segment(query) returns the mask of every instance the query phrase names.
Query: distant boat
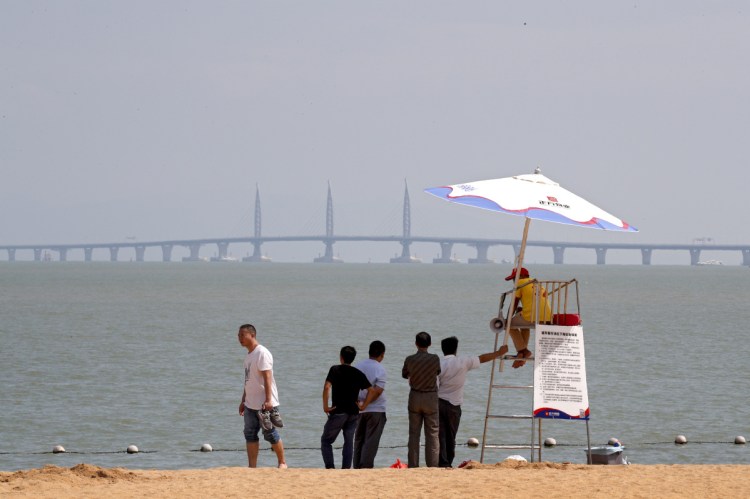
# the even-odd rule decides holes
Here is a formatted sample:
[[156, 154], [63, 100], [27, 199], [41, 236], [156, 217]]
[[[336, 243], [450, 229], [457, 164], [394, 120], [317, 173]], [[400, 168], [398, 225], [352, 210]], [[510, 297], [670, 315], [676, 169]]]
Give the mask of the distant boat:
[[212, 262], [237, 262], [240, 260], [239, 259], [229, 256], [225, 256], [221, 257], [213, 257], [209, 260]]
[[206, 257], [198, 257], [194, 258], [190, 257], [183, 257], [181, 262], [207, 262], [210, 260]]
[[713, 265], [723, 265], [723, 262], [718, 260], [707, 260], [703, 261], [699, 261], [696, 265], [704, 266]]

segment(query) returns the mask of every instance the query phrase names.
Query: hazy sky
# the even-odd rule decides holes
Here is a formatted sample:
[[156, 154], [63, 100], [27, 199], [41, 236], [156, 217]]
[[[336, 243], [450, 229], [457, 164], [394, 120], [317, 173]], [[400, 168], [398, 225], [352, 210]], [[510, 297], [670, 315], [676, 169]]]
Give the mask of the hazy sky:
[[[696, 237], [711, 237], [718, 243], [750, 243], [747, 200], [750, 115], [750, 11], [745, 1], [575, 2], [409, 1], [106, 1], [0, 1], [0, 244], [140, 241], [251, 235], [256, 183], [262, 195], [264, 236], [324, 233], [327, 181], [333, 190], [336, 234], [400, 234], [404, 179], [409, 183], [412, 208], [412, 234], [520, 238], [524, 219], [446, 203], [421, 191], [427, 187], [531, 172], [540, 165], [544, 174], [640, 229], [638, 234], [608, 233], [540, 222], [532, 224], [530, 239], [585, 241], [690, 243]], [[383, 261], [400, 251], [399, 245], [338, 243], [335, 250], [346, 261]], [[308, 261], [324, 249], [321, 243], [263, 246], [273, 259]], [[431, 260], [439, 249], [435, 245], [412, 248], [417, 255]], [[470, 248], [453, 248], [461, 259], [475, 256]], [[512, 255], [506, 247], [495, 252], [495, 258]], [[243, 256], [249, 248], [229, 248], [234, 255]], [[148, 250], [147, 259], [161, 259], [160, 252]], [[633, 253], [625, 259], [638, 263], [641, 255]], [[723, 259], [737, 264], [739, 253]], [[552, 261], [548, 249], [538, 259]], [[685, 264], [687, 254], [671, 256]], [[596, 261], [592, 251], [582, 259]]]

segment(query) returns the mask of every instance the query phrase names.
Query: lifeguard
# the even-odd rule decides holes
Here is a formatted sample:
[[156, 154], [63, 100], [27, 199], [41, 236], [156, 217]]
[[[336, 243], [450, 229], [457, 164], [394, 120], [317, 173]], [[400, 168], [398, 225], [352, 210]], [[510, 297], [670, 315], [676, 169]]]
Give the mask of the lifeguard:
[[[520, 273], [515, 292], [516, 304], [516, 310], [510, 322], [509, 332], [517, 352], [516, 359], [512, 365], [513, 369], [525, 365], [525, 359], [532, 357], [532, 352], [527, 348], [530, 336], [530, 328], [534, 327], [536, 323], [548, 323], [552, 321], [552, 312], [547, 299], [546, 290], [538, 286], [530, 276], [527, 268], [521, 267]], [[540, 305], [540, 310], [537, 317], [536, 310], [536, 300], [535, 296], [537, 288], [539, 292], [538, 301]], [[511, 274], [504, 279], [507, 281], [514, 280], [516, 276], [516, 267]]]

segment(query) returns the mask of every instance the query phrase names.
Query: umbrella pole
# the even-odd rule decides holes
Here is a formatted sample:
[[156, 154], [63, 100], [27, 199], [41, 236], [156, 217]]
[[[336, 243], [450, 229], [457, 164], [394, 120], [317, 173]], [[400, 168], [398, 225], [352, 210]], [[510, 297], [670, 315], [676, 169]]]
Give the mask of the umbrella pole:
[[531, 219], [526, 216], [525, 222], [521, 244], [517, 257], [516, 266], [516, 277], [513, 283], [517, 285], [520, 273], [520, 270], [523, 265], [525, 251], [527, 240]]
[[[520, 270], [523, 264], [524, 255], [531, 219], [526, 216], [521, 245], [516, 260], [515, 276], [513, 284], [513, 291], [511, 295], [511, 299], [505, 324], [505, 335], [503, 345], [507, 345], [511, 321], [517, 307], [517, 300], [515, 292], [517, 288], [520, 275]], [[499, 371], [503, 372], [504, 365], [501, 361]]]

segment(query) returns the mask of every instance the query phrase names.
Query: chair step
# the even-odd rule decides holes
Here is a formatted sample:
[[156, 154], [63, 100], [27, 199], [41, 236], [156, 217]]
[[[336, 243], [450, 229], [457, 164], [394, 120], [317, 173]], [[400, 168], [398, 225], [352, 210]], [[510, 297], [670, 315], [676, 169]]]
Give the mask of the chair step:
[[532, 357], [521, 359], [516, 358], [515, 355], [509, 354], [505, 355], [501, 357], [502, 360], [511, 361], [520, 360], [529, 361], [533, 361], [536, 359], [535, 358], [532, 354]]

